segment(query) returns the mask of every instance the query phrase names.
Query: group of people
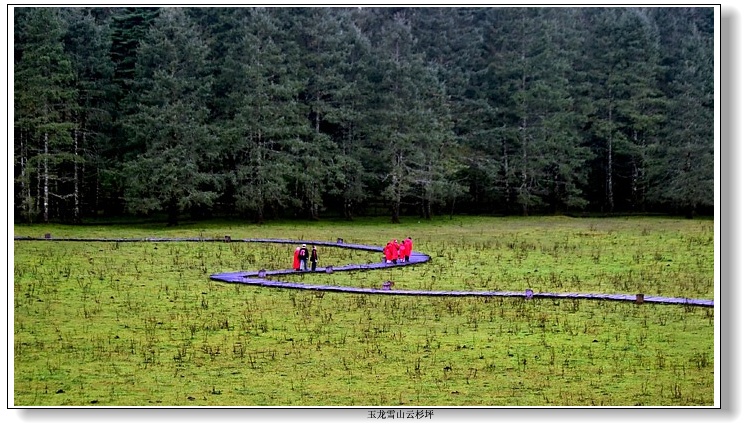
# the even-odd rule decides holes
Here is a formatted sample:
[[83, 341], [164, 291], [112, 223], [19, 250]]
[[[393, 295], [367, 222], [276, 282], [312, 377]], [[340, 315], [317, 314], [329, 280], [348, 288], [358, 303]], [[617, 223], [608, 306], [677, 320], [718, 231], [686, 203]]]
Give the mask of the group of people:
[[[405, 263], [410, 261], [410, 257], [413, 247], [413, 243], [411, 237], [407, 237], [401, 244], [395, 239], [388, 241], [383, 250], [386, 263]], [[315, 271], [318, 263], [318, 255], [316, 247], [313, 245], [311, 251], [308, 249], [306, 244], [302, 244], [301, 246], [297, 246], [294, 252], [293, 261], [293, 269], [296, 271]]]
[[396, 238], [388, 242], [383, 249], [383, 253], [385, 258], [386, 263], [402, 263], [409, 262], [413, 246], [412, 237], [408, 237], [401, 242], [400, 244]]
[[313, 245], [311, 251], [308, 251], [306, 244], [303, 244], [295, 249], [293, 260], [293, 266], [294, 270], [299, 271], [303, 270], [306, 271], [310, 270], [315, 272], [318, 261], [318, 256], [316, 247]]

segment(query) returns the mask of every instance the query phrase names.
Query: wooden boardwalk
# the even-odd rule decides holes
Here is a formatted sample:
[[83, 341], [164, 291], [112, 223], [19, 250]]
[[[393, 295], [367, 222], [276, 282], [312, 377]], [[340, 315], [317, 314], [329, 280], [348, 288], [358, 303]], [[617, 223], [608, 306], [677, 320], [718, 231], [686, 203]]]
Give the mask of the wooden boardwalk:
[[[272, 280], [272, 277], [286, 275], [298, 275], [312, 273], [330, 273], [380, 269], [409, 266], [426, 263], [430, 260], [430, 256], [420, 252], [412, 252], [409, 263], [392, 263], [378, 262], [337, 266], [325, 266], [314, 271], [298, 271], [291, 269], [223, 272], [210, 275], [211, 280], [229, 283], [254, 285], [266, 287], [333, 292], [388, 295], [413, 296], [489, 297], [518, 297], [528, 299], [536, 298], [579, 299], [622, 301], [641, 303], [654, 303], [714, 307], [714, 300], [639, 294], [558, 293], [542, 292], [536, 293], [530, 288], [523, 291], [461, 291], [393, 289], [383, 285], [375, 288], [323, 285], [318, 285]], [[50, 237], [41, 238], [23, 237], [14, 237], [18, 241], [63, 241], [86, 242], [211, 242], [234, 243], [273, 243], [298, 245], [303, 244], [369, 251], [381, 253], [383, 247], [367, 245], [346, 243], [340, 239], [336, 242], [305, 240], [271, 239], [266, 238], [256, 239], [207, 238], [122, 238], [118, 239], [90, 238], [54, 238]]]

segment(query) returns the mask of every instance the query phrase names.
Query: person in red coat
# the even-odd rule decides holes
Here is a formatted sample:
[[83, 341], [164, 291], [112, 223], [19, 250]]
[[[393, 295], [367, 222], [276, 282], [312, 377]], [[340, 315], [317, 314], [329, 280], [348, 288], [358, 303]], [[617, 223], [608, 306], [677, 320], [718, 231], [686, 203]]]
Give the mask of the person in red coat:
[[392, 253], [392, 249], [391, 244], [392, 246], [392, 241], [388, 241], [383, 249], [383, 253], [385, 257], [386, 263], [391, 263], [392, 257], [391, 258]]
[[297, 271], [301, 270], [300, 269], [299, 252], [301, 248], [300, 246], [297, 246], [294, 252], [293, 261], [293, 269]]
[[391, 259], [393, 263], [397, 263], [398, 258], [398, 254], [400, 246], [397, 239], [393, 239], [392, 243], [391, 244]]
[[404, 241], [399, 247], [398, 250], [398, 262], [403, 263], [405, 262], [405, 255], [407, 247], [405, 240]]
[[413, 246], [413, 242], [411, 238], [412, 237], [408, 237], [404, 240], [403, 244], [405, 245], [405, 249], [404, 256], [405, 262], [409, 262], [410, 261], [410, 257], [412, 250]]

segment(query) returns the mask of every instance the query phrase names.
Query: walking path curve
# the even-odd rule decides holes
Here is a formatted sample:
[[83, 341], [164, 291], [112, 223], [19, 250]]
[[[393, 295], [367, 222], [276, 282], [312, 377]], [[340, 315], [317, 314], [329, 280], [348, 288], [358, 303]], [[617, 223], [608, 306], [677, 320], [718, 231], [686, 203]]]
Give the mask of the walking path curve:
[[[313, 271], [297, 271], [293, 269], [223, 272], [210, 275], [210, 279], [217, 281], [280, 288], [351, 293], [416, 296], [458, 296], [491, 297], [551, 298], [564, 299], [592, 299], [635, 302], [640, 303], [655, 303], [714, 307], [714, 300], [656, 296], [641, 294], [554, 293], [534, 293], [530, 288], [523, 291], [457, 291], [388, 289], [339, 286], [306, 284], [271, 280], [273, 276], [313, 273], [329, 273], [379, 269], [409, 266], [426, 263], [430, 260], [430, 256], [420, 252], [412, 252], [409, 263], [378, 263], [352, 264], [340, 266], [329, 266]], [[231, 239], [227, 236], [223, 239], [211, 238], [151, 238], [131, 239], [87, 238], [50, 238], [14, 237], [18, 241], [64, 241], [87, 242], [204, 242], [249, 243], [307, 244], [368, 251], [382, 253], [382, 247], [368, 245], [345, 243], [340, 239], [336, 242], [305, 240], [271, 239]]]

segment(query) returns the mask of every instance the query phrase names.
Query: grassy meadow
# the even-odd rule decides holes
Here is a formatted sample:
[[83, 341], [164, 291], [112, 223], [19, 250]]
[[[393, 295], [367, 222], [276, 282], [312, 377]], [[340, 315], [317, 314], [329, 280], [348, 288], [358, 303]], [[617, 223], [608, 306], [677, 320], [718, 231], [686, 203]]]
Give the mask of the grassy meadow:
[[[154, 243], [14, 241], [13, 253], [13, 406], [687, 406], [714, 406], [715, 313], [713, 308], [607, 301], [469, 297], [463, 298], [341, 294], [255, 287], [210, 281], [209, 274], [224, 271], [291, 268], [293, 245], [195, 242]], [[714, 221], [664, 218], [580, 218], [558, 217], [512, 218], [458, 217], [425, 221], [407, 217], [399, 226], [377, 219], [272, 222], [261, 226], [227, 221], [188, 223], [174, 228], [155, 224], [125, 225], [15, 225], [14, 236], [97, 238], [207, 237], [306, 239], [382, 245], [387, 239], [413, 237], [415, 250], [432, 255], [430, 263], [387, 270], [282, 277], [291, 281], [379, 288], [386, 279], [394, 281], [397, 289], [486, 290], [636, 294], [714, 299]], [[380, 262], [379, 254], [319, 246], [320, 266]]]

